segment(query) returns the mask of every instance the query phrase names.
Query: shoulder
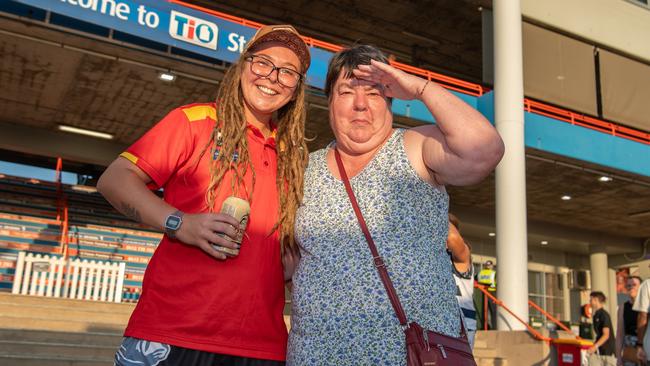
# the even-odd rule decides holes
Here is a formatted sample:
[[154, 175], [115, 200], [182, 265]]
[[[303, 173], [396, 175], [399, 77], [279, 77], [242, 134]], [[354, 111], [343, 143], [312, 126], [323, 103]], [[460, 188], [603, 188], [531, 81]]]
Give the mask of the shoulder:
[[610, 315], [609, 314], [606, 310], [602, 309], [601, 309], [596, 313], [598, 313], [600, 318], [604, 320], [608, 320], [610, 319]]
[[318, 158], [324, 156], [327, 152], [329, 148], [329, 144], [328, 146], [314, 151], [310, 152], [309, 156], [310, 160], [312, 158]]
[[593, 320], [594, 322], [598, 322], [602, 321], [603, 316], [601, 312], [601, 310], [597, 310], [599, 311], [594, 312], [593, 316]]
[[639, 289], [639, 295], [642, 291], [645, 295], [648, 295], [648, 293], [650, 290], [650, 279], [648, 279], [643, 281]]
[[320, 149], [309, 153], [309, 161], [308, 166], [312, 168], [317, 165], [321, 164], [322, 158], [323, 160], [326, 156], [328, 150], [328, 146], [324, 148]]
[[187, 119], [188, 122], [212, 121], [216, 120], [216, 103], [193, 103], [195, 104], [190, 104], [179, 107], [175, 110], [181, 116]]

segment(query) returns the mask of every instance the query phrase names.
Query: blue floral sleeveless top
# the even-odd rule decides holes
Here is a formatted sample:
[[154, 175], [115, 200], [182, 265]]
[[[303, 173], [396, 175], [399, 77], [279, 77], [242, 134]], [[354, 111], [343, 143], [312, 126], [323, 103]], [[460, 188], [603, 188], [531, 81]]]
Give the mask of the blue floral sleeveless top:
[[[342, 182], [331, 175], [325, 157], [331, 146], [311, 154], [305, 177], [304, 201], [296, 217], [296, 236], [301, 246], [302, 257], [293, 278], [292, 313], [292, 327], [289, 338], [287, 365], [405, 365], [406, 357], [404, 335], [372, 260], [372, 256], [361, 230]], [[398, 295], [410, 321], [418, 321], [423, 327], [458, 337], [460, 330], [460, 312], [456, 298], [450, 258], [446, 251], [446, 241], [448, 230], [448, 197], [446, 193], [422, 180], [411, 166], [404, 148], [404, 131], [398, 128], [363, 171], [351, 179], [351, 184], [366, 222], [380, 254], [384, 259]]]

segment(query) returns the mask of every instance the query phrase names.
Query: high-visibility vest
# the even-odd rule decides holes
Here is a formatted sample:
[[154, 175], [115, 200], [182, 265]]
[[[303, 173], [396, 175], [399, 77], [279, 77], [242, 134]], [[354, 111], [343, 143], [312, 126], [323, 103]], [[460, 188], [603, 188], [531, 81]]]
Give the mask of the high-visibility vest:
[[492, 290], [496, 288], [496, 271], [492, 269], [484, 269], [479, 272], [478, 277], [478, 283], [484, 285], [491, 287], [488, 289]]

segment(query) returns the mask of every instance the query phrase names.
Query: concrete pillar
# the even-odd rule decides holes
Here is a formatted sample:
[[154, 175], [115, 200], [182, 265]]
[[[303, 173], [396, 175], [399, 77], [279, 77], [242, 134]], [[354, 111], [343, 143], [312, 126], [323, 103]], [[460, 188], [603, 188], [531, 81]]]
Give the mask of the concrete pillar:
[[592, 252], [590, 255], [591, 288], [591, 291], [601, 291], [607, 296], [609, 292], [609, 280], [607, 255], [601, 247], [592, 248]]
[[[608, 266], [608, 259], [604, 249], [604, 248], [598, 246], [591, 248], [590, 261], [591, 283], [591, 291], [601, 291], [607, 297], [607, 301], [604, 307], [604, 309], [610, 313], [614, 329], [616, 329], [616, 296], [611, 296], [610, 279], [611, 275]], [[615, 285], [615, 272], [614, 274], [614, 287]]]
[[616, 288], [616, 272], [613, 268], [608, 268], [608, 292], [606, 293], [608, 310], [611, 316], [613, 328], [615, 331], [617, 328], [617, 316], [616, 316], [618, 308], [618, 298]]
[[562, 278], [562, 285], [563, 307], [563, 316], [561, 320], [571, 321], [571, 295], [569, 287], [568, 278], [568, 273], [563, 271], [561, 274]]
[[[506, 149], [504, 157], [496, 170], [496, 217], [498, 278], [497, 285], [497, 295], [523, 322], [528, 322], [528, 311], [527, 232], [524, 128], [523, 97], [522, 25], [520, 0], [496, 0], [493, 2], [494, 30], [495, 120], [497, 129], [505, 142]], [[497, 325], [498, 330], [525, 330], [524, 326], [500, 308]]]

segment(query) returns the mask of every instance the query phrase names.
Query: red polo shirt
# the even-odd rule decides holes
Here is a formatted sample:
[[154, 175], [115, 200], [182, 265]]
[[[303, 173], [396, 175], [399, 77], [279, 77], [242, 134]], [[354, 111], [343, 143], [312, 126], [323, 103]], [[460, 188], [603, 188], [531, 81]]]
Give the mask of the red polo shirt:
[[[249, 221], [241, 247], [239, 256], [222, 261], [214, 259], [198, 248], [173, 241], [164, 236], [148, 265], [144, 278], [142, 295], [130, 319], [125, 335], [132, 337], [216, 353], [280, 361], [285, 360], [287, 333], [283, 318], [284, 296], [283, 275], [277, 231], [269, 236], [278, 219], [278, 202], [276, 184], [276, 154], [274, 137], [265, 140], [259, 129], [249, 125], [247, 137], [249, 155], [256, 174]], [[175, 109], [122, 154], [150, 176], [154, 183], [152, 188], [164, 188], [164, 201], [186, 213], [207, 212], [206, 191], [210, 180], [209, 167], [212, 157], [209, 149], [199, 158], [215, 126], [215, 104], [194, 104]], [[224, 199], [231, 195], [231, 173], [225, 173], [215, 204], [217, 213]], [[252, 173], [249, 169], [245, 177], [246, 188], [251, 191]]]

